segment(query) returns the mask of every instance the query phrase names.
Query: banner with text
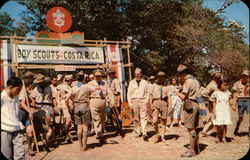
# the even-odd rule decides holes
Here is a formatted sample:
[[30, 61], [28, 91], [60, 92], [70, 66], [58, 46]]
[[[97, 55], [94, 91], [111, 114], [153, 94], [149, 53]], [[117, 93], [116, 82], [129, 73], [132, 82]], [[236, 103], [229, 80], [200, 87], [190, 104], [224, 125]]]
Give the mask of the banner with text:
[[104, 57], [103, 48], [101, 47], [75, 47], [61, 46], [63, 47], [54, 46], [24, 45], [17, 45], [16, 48], [16, 53], [15, 55], [17, 64], [18, 63], [43, 63], [64, 64], [103, 64], [104, 62]]

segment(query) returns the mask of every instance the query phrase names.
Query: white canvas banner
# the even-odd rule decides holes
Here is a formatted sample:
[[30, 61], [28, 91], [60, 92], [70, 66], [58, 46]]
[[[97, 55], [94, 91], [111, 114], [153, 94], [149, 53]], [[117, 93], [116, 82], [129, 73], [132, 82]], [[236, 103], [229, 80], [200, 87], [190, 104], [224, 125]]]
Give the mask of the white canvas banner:
[[50, 46], [28, 45], [17, 45], [15, 50], [15, 54], [16, 62], [21, 63], [46, 63], [51, 64], [49, 63], [58, 64], [103, 64], [104, 62], [104, 57], [103, 48], [101, 47], [75, 47], [61, 46], [63, 47], [57, 46]]

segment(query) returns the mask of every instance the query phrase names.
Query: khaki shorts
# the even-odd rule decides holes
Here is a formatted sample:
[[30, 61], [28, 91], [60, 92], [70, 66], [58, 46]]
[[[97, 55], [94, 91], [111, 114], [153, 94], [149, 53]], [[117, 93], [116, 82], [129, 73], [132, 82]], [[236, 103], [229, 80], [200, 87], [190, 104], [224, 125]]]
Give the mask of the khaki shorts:
[[86, 125], [90, 124], [92, 120], [91, 117], [91, 112], [89, 107], [87, 103], [75, 103], [74, 117], [75, 123], [76, 124], [86, 124]]
[[194, 128], [198, 127], [199, 121], [199, 107], [198, 103], [195, 102], [191, 100], [187, 99], [186, 101], [185, 99], [184, 106], [184, 112], [183, 116], [184, 116], [183, 120], [184, 122], [184, 126], [187, 128]]
[[160, 114], [162, 119], [167, 119], [167, 102], [163, 100], [155, 100], [153, 103], [154, 108], [153, 115], [153, 122], [155, 123], [157, 122], [159, 118], [159, 114]]

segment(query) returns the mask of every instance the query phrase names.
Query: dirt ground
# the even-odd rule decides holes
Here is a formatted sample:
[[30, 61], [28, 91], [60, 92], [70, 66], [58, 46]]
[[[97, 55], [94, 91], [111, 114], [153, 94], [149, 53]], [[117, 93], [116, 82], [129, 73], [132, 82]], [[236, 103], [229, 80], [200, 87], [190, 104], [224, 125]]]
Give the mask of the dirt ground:
[[[51, 148], [52, 151], [50, 152], [43, 151], [33, 157], [26, 155], [26, 160], [34, 160], [41, 159], [48, 160], [52, 159], [69, 160], [75, 160], [79, 159], [90, 160], [160, 160], [172, 159], [170, 160], [189, 159], [218, 160], [224, 159], [227, 160], [236, 160], [241, 158], [246, 155], [249, 149], [249, 139], [248, 135], [249, 129], [249, 115], [245, 115], [242, 123], [239, 130], [240, 136], [235, 137], [233, 134], [233, 130], [235, 126], [237, 117], [235, 112], [230, 112], [232, 113], [233, 125], [228, 126], [228, 130], [227, 135], [229, 141], [228, 143], [220, 144], [215, 143], [215, 130], [210, 131], [210, 137], [200, 137], [200, 141], [201, 153], [195, 157], [189, 158], [181, 158], [180, 154], [186, 151], [188, 146], [189, 141], [188, 134], [185, 128], [175, 126], [167, 130], [165, 137], [169, 145], [167, 146], [162, 143], [154, 144], [154, 133], [152, 125], [148, 125], [149, 141], [145, 142], [142, 138], [134, 138], [133, 126], [130, 126], [124, 129], [125, 134], [126, 132], [124, 139], [119, 136], [114, 136], [113, 132], [109, 132], [105, 133], [107, 143], [102, 145], [99, 144], [98, 140], [96, 140], [95, 136], [88, 137], [88, 148], [90, 149], [82, 153], [79, 149], [79, 145], [77, 140], [76, 135], [73, 135], [74, 139], [73, 144], [64, 144], [63, 142], [55, 148]], [[26, 148], [27, 150], [27, 143]]]

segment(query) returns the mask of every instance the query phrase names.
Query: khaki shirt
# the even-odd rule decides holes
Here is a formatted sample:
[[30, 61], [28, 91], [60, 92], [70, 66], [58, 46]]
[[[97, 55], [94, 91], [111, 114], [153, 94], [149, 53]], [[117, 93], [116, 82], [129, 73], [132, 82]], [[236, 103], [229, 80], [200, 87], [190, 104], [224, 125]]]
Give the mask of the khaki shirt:
[[93, 91], [89, 86], [88, 84], [85, 84], [80, 87], [75, 86], [72, 88], [71, 89], [67, 95], [67, 99], [73, 99], [75, 103], [76, 102], [87, 102], [89, 100], [91, 92]]
[[27, 93], [25, 88], [23, 85], [22, 89], [19, 94], [19, 100], [21, 101], [22, 100], [26, 100], [26, 98], [25, 94], [26, 96], [25, 91], [27, 94], [28, 97], [29, 99], [30, 104], [32, 101], [31, 92], [33, 91], [27, 91]]
[[42, 87], [41, 89], [38, 85], [37, 87], [35, 87], [33, 91], [31, 93], [31, 97], [36, 100], [34, 101], [37, 103], [51, 103], [52, 105], [53, 99], [54, 97], [55, 99], [55, 96], [52, 91], [52, 88], [50, 86], [46, 87], [42, 92]]
[[[93, 98], [98, 98], [102, 99], [107, 97], [111, 105], [114, 105], [114, 97], [111, 90], [109, 88], [107, 82], [106, 82], [102, 80], [100, 83], [100, 86], [96, 80], [93, 80], [88, 83], [88, 84], [90, 88], [91, 92], [91, 93], [90, 97]], [[96, 89], [96, 88], [100, 88], [101, 89]]]
[[213, 101], [213, 99], [211, 99], [211, 95], [215, 92], [213, 91], [217, 91], [218, 90], [217, 86], [218, 87], [217, 83], [213, 80], [205, 87], [207, 88], [204, 88], [201, 92], [202, 96], [210, 99], [209, 100], [209, 101]]
[[121, 93], [121, 87], [118, 79], [114, 78], [115, 79], [110, 79], [108, 83], [110, 89], [114, 95], [118, 95], [118, 93]]
[[139, 86], [135, 79], [131, 80], [128, 87], [128, 91], [127, 96], [129, 105], [131, 105], [131, 100], [134, 99], [145, 99], [145, 102], [148, 102], [148, 100], [150, 92], [150, 88], [147, 81], [145, 79], [141, 79], [140, 84], [139, 82]]
[[[163, 86], [159, 84], [154, 83], [152, 86], [152, 89], [150, 86], [150, 94], [151, 94], [153, 99], [158, 99], [168, 97], [170, 94], [170, 88], [167, 86]], [[162, 93], [162, 97], [161, 95]]]
[[69, 85], [65, 83], [60, 87], [59, 93], [60, 91], [60, 96], [59, 96], [61, 100], [64, 99], [66, 99], [67, 95], [68, 94], [72, 87]]
[[198, 81], [191, 75], [187, 75], [185, 78], [185, 81], [183, 85], [183, 90], [182, 92], [187, 94], [187, 98], [193, 100], [195, 100], [201, 96], [200, 89], [200, 85]]
[[[241, 80], [240, 80], [236, 82], [235, 82], [232, 88], [233, 93], [234, 92], [238, 92], [237, 93], [236, 97], [239, 98], [249, 98], [249, 83], [248, 83], [245, 85], [242, 84]], [[244, 91], [246, 85], [247, 89], [247, 94], [245, 97]]]

